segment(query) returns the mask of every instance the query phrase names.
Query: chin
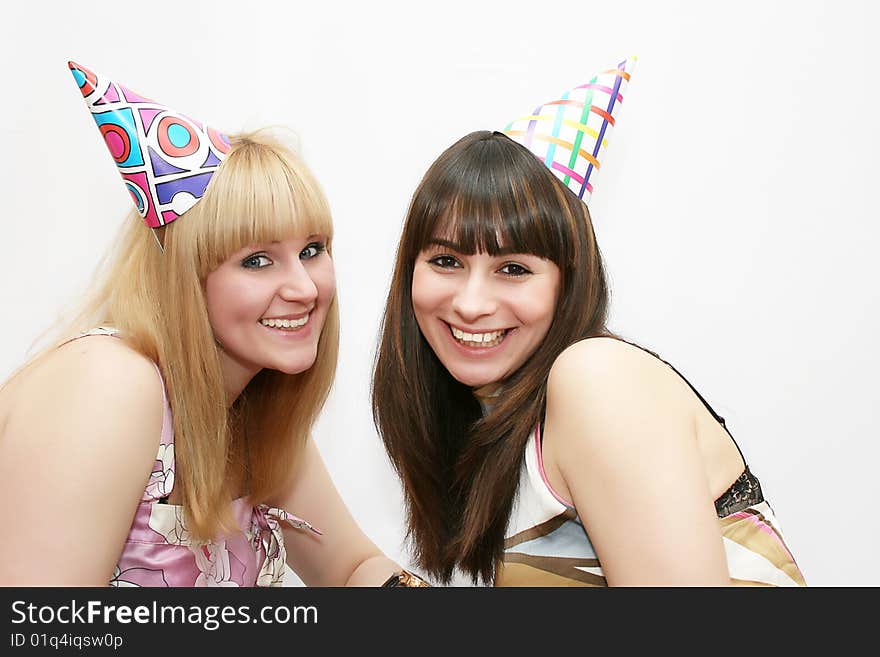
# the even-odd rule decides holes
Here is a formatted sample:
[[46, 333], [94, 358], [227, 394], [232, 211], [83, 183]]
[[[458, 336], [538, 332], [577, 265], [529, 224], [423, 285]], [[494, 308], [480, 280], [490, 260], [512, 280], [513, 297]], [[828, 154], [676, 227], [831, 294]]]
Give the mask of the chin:
[[313, 354], [311, 357], [301, 358], [284, 362], [279, 362], [270, 368], [285, 374], [292, 375], [303, 373], [312, 367], [316, 360], [316, 354]]
[[456, 372], [449, 370], [454, 379], [463, 385], [470, 387], [475, 388], [494, 383], [501, 380], [502, 376], [488, 373], [476, 373]]

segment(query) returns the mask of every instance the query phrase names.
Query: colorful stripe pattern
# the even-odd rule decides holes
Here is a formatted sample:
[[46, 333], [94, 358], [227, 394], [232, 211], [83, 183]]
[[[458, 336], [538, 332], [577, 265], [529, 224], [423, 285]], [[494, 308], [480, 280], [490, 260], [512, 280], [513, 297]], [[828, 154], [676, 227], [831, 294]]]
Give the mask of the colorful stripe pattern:
[[192, 207], [203, 195], [212, 177], [230, 148], [229, 137], [166, 106], [148, 99], [74, 62], [68, 62], [71, 72], [142, 219], [152, 228], [168, 224]]
[[[573, 508], [563, 503], [552, 490], [543, 475], [536, 430], [529, 439], [515, 507], [509, 522], [503, 562], [496, 571], [494, 586], [607, 586], [601, 565], [584, 527]], [[766, 500], [718, 519], [732, 586], [806, 586], [805, 580], [784, 540], [775, 515]]]
[[620, 62], [617, 67], [601, 72], [586, 83], [565, 92], [560, 98], [541, 105], [532, 112], [509, 123], [503, 131], [507, 135], [533, 152], [579, 198], [588, 203], [593, 190], [593, 184], [606, 150], [609, 137], [618, 115], [636, 58], [632, 57]]

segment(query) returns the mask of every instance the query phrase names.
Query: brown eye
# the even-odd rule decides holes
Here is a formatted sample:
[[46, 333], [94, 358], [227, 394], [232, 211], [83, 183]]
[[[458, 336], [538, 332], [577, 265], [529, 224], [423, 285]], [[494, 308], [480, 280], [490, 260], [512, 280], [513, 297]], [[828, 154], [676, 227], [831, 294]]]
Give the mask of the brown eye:
[[502, 267], [499, 271], [509, 276], [517, 277], [526, 275], [532, 273], [532, 272], [521, 265], [514, 263], [508, 263]]
[[441, 255], [430, 259], [429, 262], [434, 265], [441, 268], [452, 268], [458, 266], [459, 264], [457, 260], [451, 256], [445, 255]]

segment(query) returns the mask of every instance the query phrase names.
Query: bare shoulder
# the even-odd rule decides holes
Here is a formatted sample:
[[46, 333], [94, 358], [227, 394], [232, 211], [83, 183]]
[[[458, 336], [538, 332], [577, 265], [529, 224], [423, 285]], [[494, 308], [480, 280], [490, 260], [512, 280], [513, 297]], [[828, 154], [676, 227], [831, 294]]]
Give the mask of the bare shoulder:
[[[39, 546], [30, 552], [0, 542], [0, 582], [60, 585], [99, 585], [109, 580], [131, 525], [133, 515], [148, 481], [159, 447], [164, 411], [162, 383], [152, 362], [127, 345], [122, 339], [104, 336], [88, 336], [59, 347], [22, 372], [7, 400], [9, 411], [0, 439], [0, 497], [17, 500], [15, 509], [0, 509], [0, 525], [7, 526], [19, 516], [34, 520], [19, 527], [20, 544]], [[52, 509], [51, 519], [45, 516], [44, 509]]]
[[60, 363], [68, 363], [75, 362], [84, 373], [93, 374], [103, 373], [112, 377], [114, 372], [124, 369], [127, 376], [144, 377], [148, 374], [152, 374], [151, 379], [156, 379], [156, 371], [153, 362], [129, 345], [124, 339], [102, 335], [92, 335], [70, 341], [56, 349], [54, 353], [55, 359]]
[[[578, 342], [562, 353], [554, 364], [548, 385], [543, 455], [546, 476], [555, 490], [574, 505], [592, 542], [609, 584], [704, 583], [719, 585], [729, 581], [705, 462], [699, 448], [694, 397], [680, 377], [666, 363], [637, 347], [614, 339], [598, 338]], [[650, 537], [639, 542], [632, 537]]]
[[52, 351], [22, 375], [16, 391], [17, 403], [9, 418], [13, 424], [16, 419], [27, 421], [31, 426], [41, 426], [63, 417], [65, 422], [74, 426], [81, 422], [107, 422], [116, 426], [131, 427], [133, 435], [149, 435], [147, 429], [155, 429], [154, 435], [158, 438], [164, 406], [162, 382], [153, 363], [121, 339], [104, 336], [88, 336], [67, 343]]
[[641, 349], [625, 342], [611, 338], [592, 338], [573, 344], [561, 353], [551, 369], [547, 391], [547, 408], [548, 424], [578, 426], [577, 435], [583, 439], [606, 439], [623, 431], [632, 432], [632, 424], [662, 426], [672, 423], [682, 425], [692, 420], [692, 407], [681, 380], [665, 363]]
[[94, 335], [77, 339], [63, 345], [50, 354], [39, 367], [46, 370], [41, 375], [50, 374], [54, 377], [61, 377], [64, 383], [72, 381], [87, 384], [106, 386], [121, 384], [124, 389], [147, 395], [154, 401], [157, 399], [161, 401], [162, 385], [153, 362], [130, 346], [122, 339], [99, 335]]
[[159, 448], [164, 412], [162, 382], [152, 362], [119, 339], [105, 336], [89, 336], [68, 343], [51, 352], [25, 372], [13, 391], [14, 397], [0, 441], [0, 459], [22, 479], [19, 484], [27, 489], [35, 488], [35, 481], [46, 480], [49, 472], [54, 484], [45, 483], [46, 490], [69, 490], [87, 497], [86, 491], [111, 497], [126, 489], [135, 501], [143, 487]]
[[599, 337], [582, 340], [568, 347], [557, 357], [550, 371], [549, 387], [558, 390], [564, 390], [572, 387], [590, 394], [602, 394], [603, 390], [623, 386], [629, 389], [655, 385], [664, 381], [674, 381], [671, 369], [658, 359], [641, 349], [623, 341], [612, 338]]

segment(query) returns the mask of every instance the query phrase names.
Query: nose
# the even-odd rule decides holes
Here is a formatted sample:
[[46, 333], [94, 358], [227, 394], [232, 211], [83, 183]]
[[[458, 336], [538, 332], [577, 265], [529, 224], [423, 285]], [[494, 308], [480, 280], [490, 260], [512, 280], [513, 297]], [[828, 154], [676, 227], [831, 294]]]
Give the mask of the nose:
[[479, 272], [471, 272], [456, 291], [452, 300], [452, 309], [465, 322], [470, 323], [480, 318], [495, 313], [497, 309], [497, 300], [493, 292], [491, 283]]
[[317, 286], [300, 259], [294, 259], [289, 267], [285, 268], [283, 278], [280, 283], [277, 296], [288, 302], [298, 302], [311, 307], [318, 295]]

